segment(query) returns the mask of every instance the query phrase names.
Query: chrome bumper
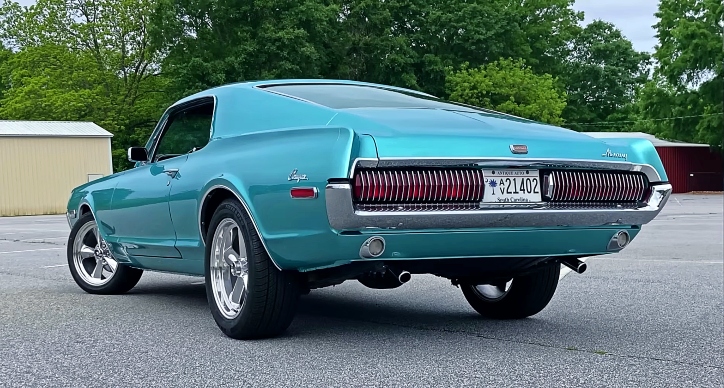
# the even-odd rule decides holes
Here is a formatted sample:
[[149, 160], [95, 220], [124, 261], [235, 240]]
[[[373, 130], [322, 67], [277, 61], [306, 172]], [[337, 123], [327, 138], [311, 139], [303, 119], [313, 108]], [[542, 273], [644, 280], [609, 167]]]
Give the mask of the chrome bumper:
[[351, 184], [334, 183], [327, 185], [325, 193], [327, 213], [330, 226], [338, 231], [374, 229], [406, 229], [410, 230], [427, 229], [499, 228], [532, 227], [591, 227], [611, 225], [640, 225], [648, 223], [658, 215], [670, 197], [672, 189], [671, 184], [659, 184], [653, 186], [652, 194], [644, 206], [636, 208], [553, 208], [543, 206], [523, 208], [513, 207], [502, 209], [461, 210], [441, 211], [365, 211], [355, 210], [352, 199]]

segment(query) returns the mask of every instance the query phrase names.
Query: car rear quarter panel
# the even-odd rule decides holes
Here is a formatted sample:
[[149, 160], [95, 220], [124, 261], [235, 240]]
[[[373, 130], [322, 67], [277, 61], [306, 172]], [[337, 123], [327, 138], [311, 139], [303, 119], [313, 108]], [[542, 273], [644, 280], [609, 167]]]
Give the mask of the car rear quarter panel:
[[[281, 268], [292, 268], [305, 259], [304, 251], [314, 247], [296, 247], [290, 250], [288, 246], [289, 237], [320, 235], [330, 232], [325, 203], [325, 188], [328, 179], [346, 177], [353, 159], [359, 156], [375, 157], [375, 150], [370, 137], [357, 135], [352, 129], [336, 127], [306, 127], [281, 130], [273, 130], [214, 140], [201, 150], [190, 155], [178, 179], [174, 180], [171, 191], [171, 212], [177, 231], [177, 246], [184, 257], [199, 260], [203, 260], [203, 247], [199, 227], [200, 208], [208, 192], [213, 189], [226, 188], [232, 191], [244, 201], [275, 263]], [[291, 187], [315, 187], [318, 191], [317, 199], [292, 199], [290, 193]], [[307, 176], [308, 180], [290, 181], [289, 175], [294, 170]]]
[[646, 164], [651, 165], [658, 173], [661, 179], [661, 182], [668, 182], [668, 178], [664, 167], [659, 155], [651, 141], [645, 139], [623, 138], [608, 138], [602, 139], [606, 144], [619, 149], [628, 150], [627, 161], [635, 163]]

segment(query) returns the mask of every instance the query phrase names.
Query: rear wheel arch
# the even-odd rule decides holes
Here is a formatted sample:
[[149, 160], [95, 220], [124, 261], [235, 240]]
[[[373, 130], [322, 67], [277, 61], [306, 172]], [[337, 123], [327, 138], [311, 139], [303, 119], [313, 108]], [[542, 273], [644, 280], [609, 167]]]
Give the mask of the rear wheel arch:
[[79, 211], [79, 216], [82, 216], [88, 213], [92, 213], [90, 206], [86, 203], [84, 203], [80, 206]]
[[220, 186], [215, 186], [208, 190], [203, 197], [199, 213], [199, 227], [202, 239], [205, 244], [205, 236], [207, 236], [209, 225], [215, 211], [222, 202], [227, 199], [238, 198], [228, 187], [218, 185]]
[[267, 254], [276, 268], [281, 270], [281, 268], [274, 259], [265, 243], [264, 238], [254, 217], [246, 201], [234, 190], [229, 186], [222, 184], [216, 184], [209, 187], [205, 192], [200, 203], [199, 212], [199, 218], [198, 223], [201, 241], [206, 246], [206, 238], [209, 226], [216, 210], [226, 199], [233, 199], [239, 202], [245, 210]]

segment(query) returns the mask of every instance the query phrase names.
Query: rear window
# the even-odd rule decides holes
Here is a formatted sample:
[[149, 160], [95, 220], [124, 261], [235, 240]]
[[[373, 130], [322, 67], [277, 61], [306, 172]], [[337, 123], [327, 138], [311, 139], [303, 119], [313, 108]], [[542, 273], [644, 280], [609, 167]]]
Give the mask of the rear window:
[[371, 86], [339, 84], [300, 84], [288, 85], [278, 85], [262, 86], [263, 89], [281, 93], [294, 97], [310, 101], [334, 109], [369, 108], [432, 108], [474, 112], [486, 111], [482, 109], [474, 109], [461, 105], [449, 103], [434, 97]]

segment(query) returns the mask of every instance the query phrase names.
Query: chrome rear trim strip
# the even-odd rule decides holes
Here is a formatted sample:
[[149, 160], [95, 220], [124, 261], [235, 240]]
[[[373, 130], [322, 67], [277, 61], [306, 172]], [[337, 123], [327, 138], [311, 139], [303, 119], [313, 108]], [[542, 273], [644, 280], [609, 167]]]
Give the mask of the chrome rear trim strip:
[[561, 209], [541, 206], [534, 208], [521, 208], [515, 205], [504, 209], [456, 210], [446, 211], [356, 211], [352, 199], [351, 185], [344, 183], [335, 183], [326, 185], [326, 205], [329, 223], [332, 228], [339, 231], [384, 229], [401, 230], [485, 228], [516, 227], [594, 227], [610, 225], [640, 225], [648, 223], [657, 216], [670, 197], [672, 188], [670, 184], [661, 184], [652, 186], [652, 194], [645, 204], [637, 208], [623, 207], [614, 209], [597, 207], [585, 208], [578, 207]]
[[381, 158], [358, 158], [354, 160], [350, 169], [348, 178], [352, 178], [356, 169], [364, 167], [372, 168], [414, 166], [448, 166], [477, 165], [483, 167], [518, 167], [541, 168], [575, 168], [632, 171], [644, 172], [650, 182], [662, 182], [663, 180], [656, 169], [652, 165], [627, 162], [577, 159], [534, 158], [514, 157], [463, 157], [449, 158], [427, 157], [414, 158], [400, 157], [385, 157]]

